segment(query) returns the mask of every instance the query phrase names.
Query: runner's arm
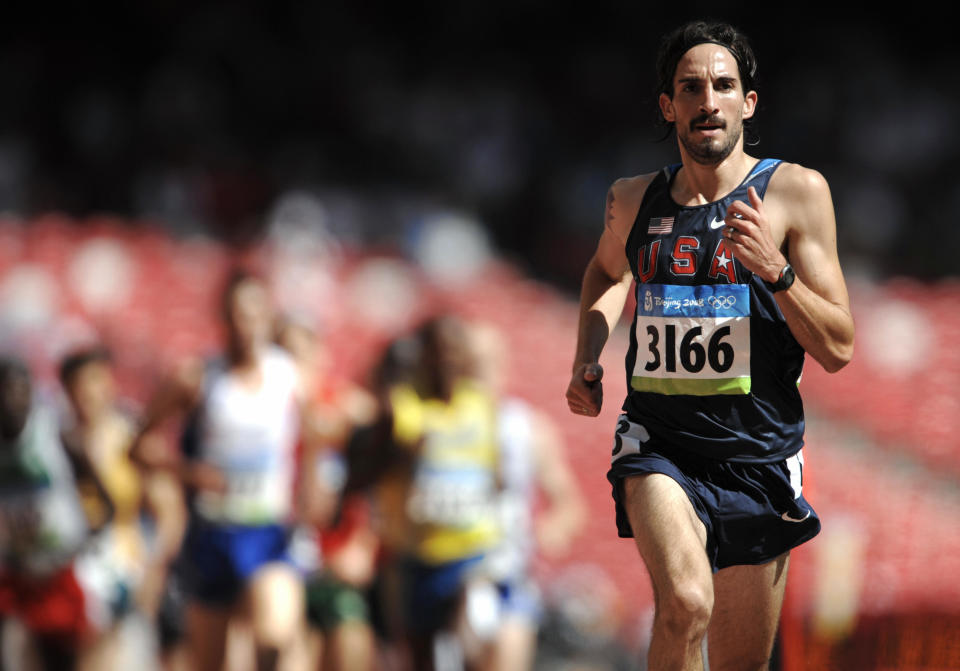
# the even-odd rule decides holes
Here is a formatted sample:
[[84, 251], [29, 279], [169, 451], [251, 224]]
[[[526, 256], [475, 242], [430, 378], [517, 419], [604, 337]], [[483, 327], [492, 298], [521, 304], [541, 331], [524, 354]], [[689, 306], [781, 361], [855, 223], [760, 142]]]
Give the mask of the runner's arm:
[[[585, 271], [581, 288], [578, 334], [571, 381], [567, 391], [568, 404], [572, 412], [595, 417], [599, 412], [602, 404], [602, 389], [600, 383], [603, 372], [599, 364], [599, 358], [610, 334], [620, 319], [632, 280], [632, 275], [624, 250], [626, 240], [633, 222], [642, 192], [649, 182], [649, 178], [632, 178], [615, 182], [608, 192], [605, 225], [596, 250]], [[642, 179], [639, 190], [635, 182]]]
[[153, 520], [155, 531], [149, 554], [142, 563], [142, 576], [134, 598], [142, 612], [155, 617], [160, 606], [170, 569], [180, 550], [186, 529], [188, 514], [181, 484], [171, 473], [159, 470], [145, 474], [143, 482], [143, 507]]
[[766, 200], [774, 197], [787, 222], [783, 251], [773, 246], [765, 206], [751, 186], [749, 193], [750, 207], [737, 200], [729, 209], [745, 217], [739, 221], [728, 215], [727, 223], [741, 232], [733, 242], [734, 254], [765, 281], [774, 282], [788, 260], [794, 269], [797, 278], [791, 287], [773, 294], [792, 333], [801, 346], [829, 372], [836, 372], [848, 363], [852, 355], [854, 340], [854, 324], [850, 310], [848, 296], [837, 253], [835, 214], [828, 184], [820, 173], [794, 164], [784, 164], [771, 181]]
[[61, 441], [78, 484], [88, 484], [100, 503], [102, 514], [101, 519], [88, 519], [92, 534], [96, 534], [106, 529], [115, 516], [115, 505], [106, 488], [93, 465], [89, 459], [82, 443], [72, 435], [61, 435]]
[[181, 364], [169, 378], [163, 382], [148, 404], [143, 416], [140, 429], [131, 446], [131, 460], [147, 470], [161, 470], [170, 472], [190, 488], [220, 490], [224, 485], [222, 473], [211, 465], [186, 458], [177, 450], [168, 449], [160, 431], [168, 420], [187, 414], [199, 403], [203, 383], [204, 371], [202, 361], [191, 360]]
[[576, 536], [581, 531], [586, 520], [586, 506], [579, 486], [568, 461], [561, 436], [557, 428], [545, 414], [535, 410], [533, 416], [533, 445], [537, 479], [548, 506], [539, 514], [536, 525], [538, 546], [545, 554], [555, 557], [565, 553]]
[[804, 195], [797, 204], [801, 219], [788, 238], [788, 256], [798, 278], [789, 290], [777, 292], [775, 297], [795, 338], [828, 372], [837, 372], [851, 360], [854, 344], [854, 324], [850, 309], [847, 289], [838, 259], [834, 210], [829, 188], [825, 179], [817, 172], [806, 170]]

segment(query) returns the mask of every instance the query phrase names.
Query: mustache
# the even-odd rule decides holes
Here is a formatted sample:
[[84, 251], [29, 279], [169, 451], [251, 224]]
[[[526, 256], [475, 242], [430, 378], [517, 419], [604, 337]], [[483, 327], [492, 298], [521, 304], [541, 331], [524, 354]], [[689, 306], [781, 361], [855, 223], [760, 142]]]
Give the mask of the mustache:
[[693, 119], [690, 123], [690, 130], [695, 130], [696, 126], [701, 125], [713, 125], [725, 128], [726, 126], [725, 122], [719, 116], [713, 115], [703, 115]]

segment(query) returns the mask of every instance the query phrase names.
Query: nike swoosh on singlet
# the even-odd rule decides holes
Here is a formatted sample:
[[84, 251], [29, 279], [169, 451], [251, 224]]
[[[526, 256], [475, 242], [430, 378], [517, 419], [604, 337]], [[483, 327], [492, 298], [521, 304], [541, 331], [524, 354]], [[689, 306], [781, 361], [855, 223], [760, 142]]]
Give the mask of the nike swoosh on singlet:
[[811, 512], [808, 508], [805, 514], [802, 518], [796, 518], [792, 517], [789, 513], [785, 512], [781, 515], [782, 519], [789, 522], [799, 523], [804, 521], [810, 516]]
[[710, 229], [716, 229], [726, 225], [724, 219], [720, 218], [716, 218], [710, 222]]

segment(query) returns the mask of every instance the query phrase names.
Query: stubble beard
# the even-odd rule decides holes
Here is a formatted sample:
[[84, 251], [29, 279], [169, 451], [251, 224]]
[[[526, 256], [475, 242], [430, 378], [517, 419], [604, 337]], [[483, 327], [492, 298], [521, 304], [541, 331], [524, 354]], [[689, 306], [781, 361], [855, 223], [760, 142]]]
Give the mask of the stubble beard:
[[[714, 166], [719, 164], [727, 158], [738, 144], [742, 135], [743, 127], [742, 120], [738, 120], [726, 135], [726, 142], [721, 139], [707, 137], [698, 143], [690, 139], [689, 133], [678, 133], [678, 139], [690, 157], [698, 164], [709, 166]], [[689, 132], [693, 132], [692, 124]]]

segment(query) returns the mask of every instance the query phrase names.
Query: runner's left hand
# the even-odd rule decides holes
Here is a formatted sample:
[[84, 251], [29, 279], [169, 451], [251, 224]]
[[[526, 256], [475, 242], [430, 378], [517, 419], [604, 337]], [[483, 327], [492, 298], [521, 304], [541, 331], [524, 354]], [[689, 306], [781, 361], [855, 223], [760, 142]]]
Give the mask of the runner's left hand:
[[726, 226], [722, 232], [734, 255], [746, 268], [766, 281], [775, 282], [787, 261], [774, 241], [770, 224], [766, 217], [764, 206], [755, 188], [748, 187], [749, 205], [738, 199], [729, 205], [725, 219]]

